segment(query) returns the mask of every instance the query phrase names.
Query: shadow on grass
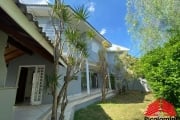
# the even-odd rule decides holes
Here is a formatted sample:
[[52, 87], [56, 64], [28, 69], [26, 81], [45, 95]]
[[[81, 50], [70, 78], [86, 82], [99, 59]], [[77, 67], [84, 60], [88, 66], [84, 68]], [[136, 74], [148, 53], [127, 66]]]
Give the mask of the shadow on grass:
[[[75, 116], [74, 120], [114, 120], [112, 119], [121, 120], [129, 120], [129, 119], [124, 119], [125, 117], [130, 119], [131, 120], [139, 120], [143, 119], [143, 112], [142, 112], [146, 105], [144, 107], [143, 105], [151, 101], [151, 94], [148, 98], [146, 97], [145, 99], [146, 93], [143, 93], [134, 91], [130, 91], [122, 95], [117, 95], [114, 97], [108, 100], [104, 103], [102, 103], [98, 102], [89, 106], [88, 107], [75, 112]], [[136, 105], [136, 103], [145, 103], [143, 104], [138, 104], [139, 106]], [[131, 104], [132, 105], [127, 105], [127, 104]], [[129, 107], [132, 106], [133, 108]], [[134, 112], [135, 111], [137, 112]]]
[[[108, 99], [106, 103], [120, 104], [124, 104], [137, 103], [142, 103], [144, 101], [145, 97], [146, 94], [147, 96], [147, 93], [134, 91], [129, 91], [123, 94], [117, 95], [109, 100]], [[151, 101], [147, 99], [146, 99], [146, 101]]]
[[75, 120], [112, 120], [112, 118], [105, 113], [105, 112], [100, 105], [96, 104], [95, 104], [88, 106], [88, 107], [75, 112], [74, 119]]

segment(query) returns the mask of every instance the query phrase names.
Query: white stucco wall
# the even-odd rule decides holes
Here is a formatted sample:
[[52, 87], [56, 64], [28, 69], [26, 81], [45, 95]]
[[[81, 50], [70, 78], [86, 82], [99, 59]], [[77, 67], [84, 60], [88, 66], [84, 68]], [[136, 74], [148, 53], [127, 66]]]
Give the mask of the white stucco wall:
[[5, 82], [7, 74], [7, 70], [5, 61], [4, 57], [5, 49], [8, 37], [6, 33], [5, 33], [0, 30], [0, 87], [5, 85]]
[[[9, 87], [16, 87], [18, 77], [19, 66], [28, 65], [45, 65], [45, 74], [49, 74], [52, 73], [53, 69], [53, 64], [40, 56], [36, 54], [32, 55], [26, 55], [28, 54], [24, 55], [13, 60], [8, 64], [8, 72], [6, 82], [6, 86]], [[43, 98], [42, 103], [47, 103], [45, 102], [51, 101], [51, 95], [46, 92], [45, 87], [43, 93]]]
[[[26, 55], [28, 54], [24, 55], [15, 59], [8, 64], [8, 71], [6, 83], [6, 86], [11, 87], [15, 87], [17, 83], [18, 72], [19, 66], [28, 65], [45, 65], [45, 74], [51, 74], [53, 71], [53, 63], [50, 62], [40, 56], [36, 54], [32, 55]], [[78, 76], [78, 80], [75, 80], [71, 81], [68, 87], [68, 95], [77, 94], [79, 94], [81, 91], [81, 78], [79, 73]], [[52, 93], [44, 88], [43, 94], [43, 98], [42, 103], [51, 103], [52, 99], [51, 94]], [[66, 70], [67, 69], [61, 66], [59, 72], [64, 76]], [[62, 84], [63, 80], [59, 80], [60, 85]]]
[[102, 46], [100, 42], [94, 39], [93, 40], [89, 40], [87, 41], [88, 49], [88, 55], [89, 53], [88, 60], [90, 62], [95, 63], [99, 61], [98, 51], [102, 48]]

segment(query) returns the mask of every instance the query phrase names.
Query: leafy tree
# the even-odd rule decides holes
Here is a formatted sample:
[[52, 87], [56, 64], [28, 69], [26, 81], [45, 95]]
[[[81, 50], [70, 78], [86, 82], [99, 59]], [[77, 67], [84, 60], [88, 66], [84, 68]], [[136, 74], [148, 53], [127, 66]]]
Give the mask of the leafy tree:
[[[148, 81], [153, 91], [157, 97], [161, 97], [166, 99], [172, 103], [173, 103], [177, 110], [180, 110], [180, 64], [180, 39], [180, 31], [176, 30], [178, 31], [171, 31], [173, 36], [169, 39], [169, 41], [162, 46], [155, 49], [149, 52], [142, 57], [140, 62], [141, 64], [140, 71], [144, 74]], [[180, 116], [180, 111], [178, 113]]]
[[132, 78], [135, 77], [134, 66], [137, 60], [137, 59], [133, 57], [126, 53], [121, 54], [119, 55], [118, 53], [115, 57], [115, 67], [114, 67], [116, 72], [119, 72], [117, 73], [118, 75], [120, 71], [123, 75], [126, 80], [127, 78], [127, 80]]
[[176, 108], [180, 107], [180, 91], [179, 87], [180, 83], [180, 76], [179, 69], [180, 71], [179, 59], [179, 55], [180, 51], [179, 46], [180, 46], [179, 42], [180, 36], [179, 38], [180, 28], [180, 8], [179, 10], [180, 0], [127, 0], [127, 14], [126, 19], [130, 34], [140, 43], [141, 50], [143, 50], [144, 54], [141, 59], [141, 60], [137, 62], [136, 66], [139, 67], [136, 73], [140, 75], [140, 74], [145, 75], [150, 84], [153, 91], [157, 97], [163, 97], [165, 98], [174, 104]]
[[128, 81], [133, 80], [136, 78], [136, 75], [134, 71], [135, 70], [134, 68], [135, 62], [136, 64], [137, 59], [129, 55], [125, 52], [121, 54], [119, 55], [120, 54], [116, 54], [114, 61], [115, 61], [115, 65], [114, 67], [116, 72], [116, 76], [117, 75], [121, 74], [122, 75], [121, 79], [123, 79], [120, 81], [124, 83], [118, 83], [118, 88], [122, 89], [123, 86], [126, 86], [125, 89], [128, 89]]
[[139, 43], [140, 43], [140, 47], [144, 52], [149, 51], [161, 45], [165, 42], [171, 37], [171, 33], [166, 31], [173, 28], [175, 28], [180, 29], [180, 19], [179, 21], [180, 15], [180, 11], [179, 7], [180, 5], [180, 1], [178, 0], [127, 0], [127, 11], [126, 20], [129, 31], [135, 40]]
[[[54, 45], [54, 74], [49, 77], [48, 78], [48, 85], [47, 85], [50, 89], [52, 93], [53, 99], [52, 111], [51, 120], [57, 120], [57, 110], [60, 103], [60, 108], [61, 112], [60, 115], [59, 120], [64, 120], [64, 112], [68, 102], [67, 95], [67, 88], [69, 83], [73, 80], [75, 75], [79, 73], [82, 67], [84, 62], [84, 58], [88, 56], [87, 50], [87, 46], [86, 41], [88, 36], [93, 37], [93, 33], [90, 31], [80, 31], [79, 26], [80, 22], [84, 22], [88, 16], [88, 14], [87, 9], [83, 6], [77, 7], [73, 12], [75, 13], [72, 13], [71, 9], [67, 6], [61, 1], [59, 0], [55, 0], [54, 4], [49, 6], [52, 8], [51, 17], [52, 26], [53, 26], [55, 32]], [[60, 78], [64, 80], [60, 90], [60, 92], [57, 88], [59, 81], [60, 77], [63, 75], [59, 75], [59, 72], [61, 72], [59, 68], [59, 58], [61, 58], [65, 61], [67, 65], [65, 75], [65, 76], [66, 77]], [[72, 22], [75, 20], [77, 22]]]

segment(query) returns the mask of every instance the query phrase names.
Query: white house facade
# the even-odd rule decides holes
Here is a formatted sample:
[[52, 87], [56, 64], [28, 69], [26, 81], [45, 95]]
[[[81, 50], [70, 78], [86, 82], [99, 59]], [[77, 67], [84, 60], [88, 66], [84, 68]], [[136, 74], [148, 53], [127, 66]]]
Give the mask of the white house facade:
[[[25, 103], [34, 105], [41, 104], [47, 102], [42, 99], [46, 96], [44, 93], [44, 76], [47, 72], [51, 72], [52, 68], [53, 58], [53, 46], [48, 42], [47, 38], [43, 34], [41, 30], [33, 20], [31, 15], [26, 12], [26, 7], [21, 4], [16, 0], [9, 0], [5, 1], [0, 1], [0, 67], [1, 65], [0, 74], [0, 116], [0, 120], [12, 120], [13, 116], [13, 106], [21, 103]], [[62, 59], [60, 59], [61, 66], [66, 67], [66, 65]]]
[[[102, 50], [102, 42], [105, 41], [108, 43], [108, 46], [111, 46], [111, 43], [107, 40], [98, 32], [86, 21], [80, 23], [80, 27], [78, 29], [83, 32], [88, 31], [86, 30], [91, 30], [95, 33], [95, 37], [91, 40], [87, 40], [87, 38], [83, 38], [87, 41], [88, 49], [88, 58], [86, 58], [86, 63], [84, 67], [84, 70], [80, 72], [77, 76], [77, 80], [75, 80], [71, 81], [68, 87], [68, 95], [80, 94], [85, 91], [87, 91], [88, 94], [90, 94], [91, 90], [101, 88], [102, 79], [101, 78], [98, 71], [98, 61], [99, 63], [98, 52], [101, 48]], [[40, 27], [42, 27], [43, 30], [50, 39], [53, 44], [54, 34], [54, 29], [53, 29], [50, 16], [51, 8], [48, 7], [50, 6], [44, 5], [28, 5], [27, 8], [28, 12], [31, 13], [38, 22]], [[73, 12], [73, 9], [69, 6], [68, 5], [70, 12], [74, 13]]]
[[[5, 1], [0, 1], [0, 67], [1, 65], [0, 74], [0, 120], [11, 120], [13, 113], [13, 106], [17, 105], [34, 105], [47, 104], [52, 103], [52, 97], [50, 91], [47, 90], [45, 86], [46, 82], [45, 79], [45, 75], [53, 73], [53, 46], [54, 32], [49, 14], [51, 9], [45, 5], [24, 5], [20, 4], [18, 0], [7, 0]], [[102, 83], [102, 79], [99, 72], [98, 63], [101, 62], [98, 55], [98, 51], [103, 48], [103, 42], [106, 42], [108, 47], [114, 46], [105, 38], [92, 26], [86, 21], [80, 23], [80, 28], [78, 29], [82, 31], [91, 30], [96, 34], [92, 40], [87, 40], [88, 48], [88, 52], [89, 56], [86, 58], [84, 68], [82, 71], [77, 74], [76, 80], [71, 81], [68, 87], [68, 94], [69, 96], [81, 94], [83, 92], [87, 92], [90, 96], [91, 90], [101, 89]], [[114, 55], [113, 49], [109, 48], [107, 51], [107, 58], [109, 66], [108, 68], [109, 74], [113, 72], [114, 59], [112, 59]], [[65, 74], [66, 68], [66, 64], [63, 59], [59, 59], [60, 74]], [[73, 9], [69, 6], [69, 10], [73, 13]], [[111, 88], [110, 79], [109, 80], [109, 88]]]

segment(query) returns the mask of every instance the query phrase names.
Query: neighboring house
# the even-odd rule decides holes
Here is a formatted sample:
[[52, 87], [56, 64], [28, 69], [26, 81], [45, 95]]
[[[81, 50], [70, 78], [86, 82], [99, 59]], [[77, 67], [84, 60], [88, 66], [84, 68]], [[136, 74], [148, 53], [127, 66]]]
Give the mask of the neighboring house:
[[[117, 65], [116, 66], [117, 61], [116, 57], [122, 55], [123, 53], [127, 53], [129, 50], [129, 49], [119, 45], [113, 44], [112, 45], [110, 48], [107, 48], [107, 53], [108, 59], [107, 57], [109, 67], [109, 71], [115, 78], [115, 89], [119, 89], [119, 84], [121, 84], [123, 79], [123, 71], [124, 70], [120, 71], [116, 69]], [[126, 68], [121, 68], [124, 69]]]
[[[52, 67], [53, 63], [53, 46], [49, 42], [44, 34], [34, 21], [32, 15], [26, 12], [26, 7], [22, 5], [16, 0], [9, 0], [3, 1], [1, 0], [0, 3], [0, 68], [1, 66], [0, 73], [0, 120], [11, 120], [13, 113], [13, 106], [19, 104], [25, 103], [35, 105], [43, 103], [47, 103], [50, 95], [44, 92], [44, 75], [53, 71]], [[60, 62], [62, 66], [66, 66], [66, 65], [61, 58], [59, 62]]]
[[117, 64], [116, 65], [117, 61], [117, 58], [115, 57], [123, 55], [123, 53], [127, 53], [129, 50], [129, 49], [119, 45], [112, 44], [112, 47], [108, 48], [107, 51], [108, 58], [109, 70], [111, 71], [109, 71], [115, 78], [115, 89], [118, 90], [122, 90], [124, 86], [125, 88], [126, 89], [131, 90], [135, 90], [143, 92], [149, 92], [149, 90], [148, 85], [146, 80], [142, 79], [137, 79], [139, 78], [133, 79], [132, 78], [128, 79], [125, 77], [125, 73], [126, 74], [128, 70], [123, 65]]
[[114, 58], [118, 55], [120, 55], [124, 53], [126, 53], [130, 50], [127, 48], [119, 45], [113, 44], [112, 45], [110, 48], [107, 48], [108, 61], [110, 69], [109, 67], [110, 71], [110, 73], [115, 74], [115, 70], [114, 67], [116, 62], [116, 58]]
[[[102, 88], [101, 87], [102, 80], [99, 74], [98, 67], [99, 58], [98, 55], [98, 51], [103, 48], [102, 43], [105, 40], [109, 47], [112, 44], [107, 40], [98, 32], [86, 21], [80, 23], [80, 27], [78, 29], [83, 32], [84, 32], [90, 29], [91, 30], [95, 33], [95, 37], [91, 40], [87, 40], [87, 39], [88, 38], [83, 38], [88, 41], [87, 42], [88, 46], [88, 51], [89, 55], [87, 59], [86, 58], [86, 63], [84, 67], [84, 70], [80, 72], [77, 76], [77, 80], [75, 80], [71, 81], [68, 87], [68, 93], [69, 97], [71, 95], [80, 94], [85, 91], [87, 91], [88, 95], [92, 89]], [[29, 13], [33, 14], [35, 21], [36, 19], [39, 23], [39, 26], [42, 27], [44, 32], [48, 35], [51, 40], [52, 44], [55, 36], [54, 29], [53, 29], [50, 15], [51, 9], [49, 6], [45, 5], [27, 5], [27, 9]], [[73, 13], [74, 13], [73, 9], [69, 6], [66, 7], [68, 7], [70, 12]], [[75, 21], [71, 21], [74, 22], [75, 25]]]

